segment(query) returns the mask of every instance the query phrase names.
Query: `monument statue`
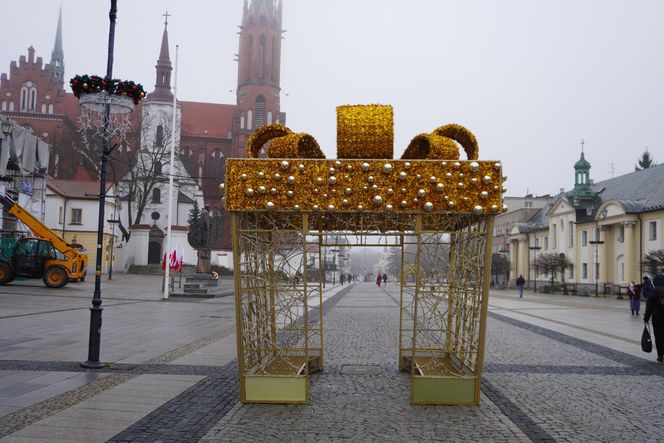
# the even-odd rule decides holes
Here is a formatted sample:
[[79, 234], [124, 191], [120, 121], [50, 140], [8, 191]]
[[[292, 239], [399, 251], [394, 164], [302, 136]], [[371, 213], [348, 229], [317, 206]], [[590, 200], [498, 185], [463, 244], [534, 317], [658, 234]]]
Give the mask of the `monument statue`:
[[199, 230], [200, 246], [197, 251], [198, 258], [196, 272], [199, 273], [209, 273], [211, 265], [210, 236], [211, 217], [209, 211], [209, 206], [204, 206], [201, 212], [199, 223]]

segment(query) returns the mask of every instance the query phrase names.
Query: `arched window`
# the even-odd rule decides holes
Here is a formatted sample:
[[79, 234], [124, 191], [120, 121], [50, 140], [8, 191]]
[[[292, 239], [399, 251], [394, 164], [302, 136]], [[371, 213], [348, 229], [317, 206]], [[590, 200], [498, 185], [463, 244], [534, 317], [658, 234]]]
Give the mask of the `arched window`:
[[188, 147], [184, 147], [181, 152], [180, 156], [180, 160], [181, 160], [185, 169], [189, 175], [194, 176], [196, 171], [195, 164], [195, 159], [194, 152]]
[[2, 111], [6, 111], [7, 109], [7, 101], [2, 101], [2, 105], [1, 109]]
[[29, 110], [31, 111], [35, 111], [36, 109], [37, 95], [37, 90], [34, 86], [30, 88], [29, 95]]
[[259, 38], [258, 57], [258, 78], [263, 80], [265, 72], [265, 49], [266, 39], [264, 34], [261, 34]]
[[152, 203], [161, 203], [161, 190], [158, 188], [154, 188], [152, 194]]
[[271, 51], [271, 58], [270, 62], [271, 74], [271, 81], [276, 82], [277, 80], [277, 67], [278, 69], [277, 57], [276, 38], [274, 37], [272, 38]]
[[240, 129], [244, 129], [245, 127], [245, 117], [244, 113], [242, 113], [240, 119]]
[[20, 111], [24, 112], [27, 111], [28, 95], [28, 88], [24, 86], [24, 87], [21, 88], [20, 95]]
[[246, 74], [245, 76], [247, 81], [251, 80], [252, 76], [253, 56], [253, 36], [250, 35], [248, 39], [247, 46], [247, 58], [245, 62]]
[[158, 175], [162, 174], [162, 164], [160, 161], [156, 161], [154, 165], [154, 171], [156, 175]]
[[49, 104], [48, 107], [48, 112], [49, 114], [53, 114], [54, 110], [53, 104]]
[[247, 128], [248, 130], [252, 130], [253, 128], [253, 114], [252, 110], [249, 110], [247, 113]]
[[157, 126], [155, 146], [159, 147], [163, 147], [163, 140], [164, 134], [163, 127], [164, 126], [161, 125]]
[[41, 113], [46, 113], [46, 104], [43, 103], [41, 106]]
[[14, 111], [15, 109], [14, 103], [15, 102], [11, 101], [9, 103], [9, 111]]
[[255, 121], [255, 127], [258, 128], [265, 125], [265, 100], [263, 96], [259, 95], [256, 99], [255, 108], [256, 112]]
[[272, 111], [268, 111], [267, 118], [267, 124], [270, 125], [272, 124]]
[[223, 180], [225, 160], [224, 156], [221, 150], [218, 149], [211, 152], [206, 167], [207, 167], [206, 176], [210, 178], [219, 179]]

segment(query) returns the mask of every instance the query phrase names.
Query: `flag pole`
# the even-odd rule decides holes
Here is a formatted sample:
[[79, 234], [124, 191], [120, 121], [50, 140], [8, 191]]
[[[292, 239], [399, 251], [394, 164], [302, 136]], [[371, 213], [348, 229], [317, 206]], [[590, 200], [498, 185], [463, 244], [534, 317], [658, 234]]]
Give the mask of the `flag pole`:
[[[167, 230], [167, 251], [166, 260], [170, 261], [172, 234], [173, 186], [174, 175], [175, 171], [174, 166], [175, 140], [177, 132], [176, 129], [176, 117], [177, 107], [176, 103], [177, 89], [177, 80], [178, 58], [179, 45], [176, 45], [175, 65], [174, 74], [173, 105], [172, 115], [171, 134], [170, 164], [169, 173], [168, 205]], [[170, 263], [166, 263], [164, 292], [163, 299], [167, 300], [169, 296], [169, 291], [170, 283], [169, 279]]]

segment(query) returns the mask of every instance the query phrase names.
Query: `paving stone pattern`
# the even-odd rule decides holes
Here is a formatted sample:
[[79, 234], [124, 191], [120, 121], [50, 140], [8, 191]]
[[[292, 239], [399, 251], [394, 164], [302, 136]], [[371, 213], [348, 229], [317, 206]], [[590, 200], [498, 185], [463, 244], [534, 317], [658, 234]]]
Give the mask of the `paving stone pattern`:
[[[12, 441], [10, 433], [141, 376], [158, 375], [193, 375], [205, 377], [113, 437], [110, 441], [240, 441], [506, 441], [664, 441], [664, 401], [664, 366], [596, 344], [495, 313], [489, 315], [481, 403], [480, 407], [440, 406], [414, 406], [409, 404], [409, 375], [398, 370], [398, 287], [378, 288], [372, 283], [349, 286], [323, 303], [325, 353], [324, 370], [311, 376], [309, 405], [244, 405], [239, 402], [238, 381], [235, 360], [223, 366], [172, 363], [176, 360], [228, 337], [232, 327], [158, 355], [134, 364], [116, 364], [97, 373], [96, 380], [32, 406], [0, 417], [0, 435]], [[22, 360], [0, 360], [0, 369], [6, 376], [0, 392], [15, 397], [32, 384], [46, 382], [48, 373], [69, 377], [82, 372], [77, 362]], [[26, 348], [28, 341], [8, 337], [0, 346], [8, 349]], [[13, 386], [10, 381], [15, 374], [22, 381]], [[20, 375], [34, 372], [29, 381]]]

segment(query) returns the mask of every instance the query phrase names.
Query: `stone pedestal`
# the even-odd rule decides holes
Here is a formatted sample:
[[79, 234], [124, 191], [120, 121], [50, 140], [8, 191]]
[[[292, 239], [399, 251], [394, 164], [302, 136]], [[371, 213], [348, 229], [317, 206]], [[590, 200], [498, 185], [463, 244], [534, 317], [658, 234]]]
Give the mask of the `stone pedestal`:
[[197, 257], [198, 257], [196, 269], [196, 273], [206, 274], [210, 273], [211, 265], [211, 250], [206, 248], [202, 248], [197, 250]]

